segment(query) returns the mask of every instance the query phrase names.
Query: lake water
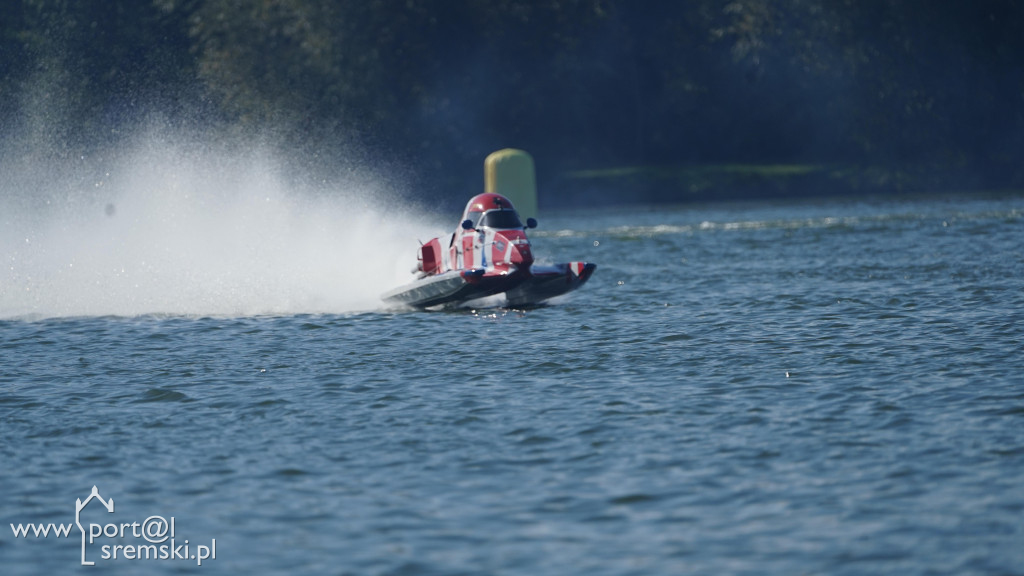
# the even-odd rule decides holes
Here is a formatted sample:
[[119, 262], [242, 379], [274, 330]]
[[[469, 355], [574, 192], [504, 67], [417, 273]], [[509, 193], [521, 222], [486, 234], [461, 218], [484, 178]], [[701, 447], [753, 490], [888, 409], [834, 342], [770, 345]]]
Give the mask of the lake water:
[[[183, 258], [130, 227], [105, 233], [66, 215], [58, 224], [6, 233], [0, 304], [0, 562], [4, 574], [68, 573], [82, 561], [82, 537], [77, 527], [66, 537], [18, 537], [10, 524], [75, 522], [76, 502], [97, 493], [117, 504], [112, 514], [93, 502], [82, 513], [84, 529], [174, 516], [176, 542], [191, 541], [185, 559], [104, 559], [102, 546], [148, 544], [133, 534], [97, 535], [86, 550], [98, 573], [465, 574], [1024, 574], [1024, 198], [958, 197], [631, 209], [542, 214], [533, 252], [545, 260], [586, 259], [599, 265], [589, 285], [548, 307], [524, 311], [487, 307], [428, 312], [384, 308], [373, 300], [413, 264], [416, 235], [402, 229], [368, 241], [390, 246], [380, 270], [348, 264], [324, 278], [293, 262], [315, 255], [333, 267], [329, 219], [308, 235], [285, 223], [262, 222], [287, 238], [282, 249], [249, 252], [226, 241]], [[201, 219], [176, 237], [177, 246], [212, 231]], [[108, 223], [133, 214], [128, 201], [107, 209]], [[216, 540], [216, 557], [196, 566], [195, 556]], [[122, 271], [117, 258], [149, 265]], [[256, 275], [246, 263], [261, 260], [269, 265]]]

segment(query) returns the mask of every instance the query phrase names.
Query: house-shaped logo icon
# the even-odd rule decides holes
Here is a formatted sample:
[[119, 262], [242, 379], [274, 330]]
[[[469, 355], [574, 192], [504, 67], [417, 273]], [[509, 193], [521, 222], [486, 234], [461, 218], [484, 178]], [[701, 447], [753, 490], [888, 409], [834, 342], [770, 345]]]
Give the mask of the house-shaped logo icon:
[[76, 517], [75, 515], [76, 524], [80, 531], [82, 540], [81, 559], [81, 564], [87, 566], [91, 566], [96, 563], [86, 560], [86, 532], [81, 522], [81, 513], [93, 499], [98, 500], [104, 507], [108, 513], [114, 513], [114, 503], [113, 499], [104, 500], [99, 494], [97, 486], [93, 486], [91, 493], [84, 502], [80, 499], [76, 499]]

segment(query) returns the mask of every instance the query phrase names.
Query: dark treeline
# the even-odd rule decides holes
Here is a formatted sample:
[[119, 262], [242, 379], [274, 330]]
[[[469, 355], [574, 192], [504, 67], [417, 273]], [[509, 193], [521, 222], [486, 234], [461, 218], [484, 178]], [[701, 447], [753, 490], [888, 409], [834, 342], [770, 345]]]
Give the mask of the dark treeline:
[[[301, 0], [4, 0], [0, 25], [0, 118], [6, 138], [44, 146], [57, 156], [114, 144], [127, 132], [152, 121], [223, 137], [259, 135], [302, 158], [337, 159], [358, 148], [369, 158], [406, 165], [430, 194], [464, 196], [463, 186], [478, 185], [481, 160], [489, 151], [508, 146], [526, 148], [538, 158], [542, 184], [570, 171], [625, 166], [688, 166], [730, 163], [795, 163], [865, 167], [863, 174], [910, 174], [909, 183], [932, 188], [1024, 186], [1024, 1], [935, 2], [927, 0], [713, 0], [630, 2], [623, 0], [371, 0], [344, 2]], [[909, 181], [880, 177], [876, 184], [905, 184]]]

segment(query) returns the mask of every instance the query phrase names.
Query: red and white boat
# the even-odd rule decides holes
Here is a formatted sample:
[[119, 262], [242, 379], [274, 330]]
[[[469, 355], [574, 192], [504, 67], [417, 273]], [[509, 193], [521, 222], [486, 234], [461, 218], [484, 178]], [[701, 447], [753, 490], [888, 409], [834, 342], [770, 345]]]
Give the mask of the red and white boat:
[[449, 238], [435, 238], [419, 247], [415, 281], [385, 293], [382, 297], [386, 302], [399, 303], [422, 308], [471, 300], [503, 293], [510, 307], [531, 306], [581, 287], [597, 268], [594, 263], [572, 262], [550, 265], [536, 265], [525, 230], [536, 227], [536, 219], [529, 218], [524, 226], [512, 204], [506, 197], [495, 193], [485, 193], [473, 197], [465, 208], [460, 225]]

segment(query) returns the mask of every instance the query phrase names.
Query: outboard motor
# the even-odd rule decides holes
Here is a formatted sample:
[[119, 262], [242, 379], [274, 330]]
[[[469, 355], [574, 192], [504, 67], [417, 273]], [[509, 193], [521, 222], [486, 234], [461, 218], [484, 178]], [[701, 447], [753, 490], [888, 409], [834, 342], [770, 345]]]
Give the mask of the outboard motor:
[[440, 241], [436, 238], [419, 247], [417, 266], [415, 272], [420, 272], [422, 276], [432, 275], [441, 272], [442, 256]]

